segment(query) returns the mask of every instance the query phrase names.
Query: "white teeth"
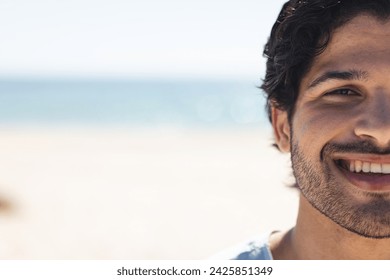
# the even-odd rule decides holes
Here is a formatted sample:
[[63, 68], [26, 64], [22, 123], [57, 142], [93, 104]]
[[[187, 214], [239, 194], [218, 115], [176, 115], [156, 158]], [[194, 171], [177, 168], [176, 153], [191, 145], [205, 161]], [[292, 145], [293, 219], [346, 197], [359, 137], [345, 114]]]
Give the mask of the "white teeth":
[[355, 168], [355, 161], [351, 161], [350, 164], [350, 169], [349, 167], [350, 172], [354, 172]]
[[349, 162], [349, 168], [350, 172], [354, 172], [359, 173], [359, 172], [368, 173], [375, 173], [390, 174], [390, 163], [383, 164], [377, 163], [364, 162], [356, 160], [357, 161], [352, 160], [350, 161]]
[[390, 174], [390, 164], [382, 164], [382, 173], [386, 174]]
[[355, 172], [361, 172], [362, 168], [362, 162], [360, 161], [355, 161]]
[[371, 163], [371, 172], [374, 173], [381, 173], [382, 171], [381, 164], [377, 163]]
[[370, 172], [370, 163], [366, 162], [363, 162], [362, 165], [362, 170], [365, 174], [366, 173]]

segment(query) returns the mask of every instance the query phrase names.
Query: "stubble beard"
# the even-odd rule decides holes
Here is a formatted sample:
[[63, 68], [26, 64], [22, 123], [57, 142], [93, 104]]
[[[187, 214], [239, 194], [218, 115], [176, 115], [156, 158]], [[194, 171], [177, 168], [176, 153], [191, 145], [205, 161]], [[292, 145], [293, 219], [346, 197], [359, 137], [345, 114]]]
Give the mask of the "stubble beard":
[[[317, 159], [317, 166], [314, 161], [310, 161], [304, 154], [303, 149], [298, 146], [300, 145], [291, 140], [291, 157], [293, 172], [300, 190], [303, 195], [311, 205], [324, 215], [340, 226], [352, 232], [364, 237], [371, 238], [390, 238], [390, 200], [387, 194], [371, 194], [363, 193], [356, 190], [351, 190], [352, 186], [342, 185], [336, 181], [335, 176], [331, 170], [329, 164], [324, 160]], [[364, 203], [358, 202], [356, 197], [361, 196], [368, 202]]]

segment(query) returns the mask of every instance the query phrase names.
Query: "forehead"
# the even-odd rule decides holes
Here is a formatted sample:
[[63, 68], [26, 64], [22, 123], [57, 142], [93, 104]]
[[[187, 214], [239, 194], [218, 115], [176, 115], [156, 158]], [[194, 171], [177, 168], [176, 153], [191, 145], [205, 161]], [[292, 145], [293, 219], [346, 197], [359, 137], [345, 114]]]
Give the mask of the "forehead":
[[390, 20], [382, 21], [373, 16], [364, 14], [357, 16], [347, 23], [334, 31], [324, 52], [315, 58], [309, 71], [303, 79], [301, 85], [303, 85], [315, 76], [327, 71], [347, 70], [352, 69], [358, 69], [369, 73], [382, 66], [387, 69], [390, 69]]

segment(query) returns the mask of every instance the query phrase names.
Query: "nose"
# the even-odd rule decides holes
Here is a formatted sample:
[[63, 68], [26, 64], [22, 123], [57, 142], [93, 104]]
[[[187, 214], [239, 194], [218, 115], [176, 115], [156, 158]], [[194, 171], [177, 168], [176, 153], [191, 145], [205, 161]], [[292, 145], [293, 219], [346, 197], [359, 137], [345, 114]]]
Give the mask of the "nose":
[[378, 94], [364, 105], [363, 112], [360, 116], [358, 121], [354, 130], [355, 133], [358, 137], [376, 142], [377, 145], [381, 147], [388, 147], [390, 144], [390, 93], [382, 94], [378, 93]]

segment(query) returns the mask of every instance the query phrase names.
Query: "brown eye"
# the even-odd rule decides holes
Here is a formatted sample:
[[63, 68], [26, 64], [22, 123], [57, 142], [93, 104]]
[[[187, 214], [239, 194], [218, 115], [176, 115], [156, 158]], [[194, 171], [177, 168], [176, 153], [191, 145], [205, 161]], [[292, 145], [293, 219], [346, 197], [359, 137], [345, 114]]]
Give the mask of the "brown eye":
[[350, 89], [346, 89], [348, 88], [344, 89], [340, 89], [334, 90], [325, 94], [326, 95], [336, 95], [347, 96], [358, 95], [358, 93], [357, 92]]

